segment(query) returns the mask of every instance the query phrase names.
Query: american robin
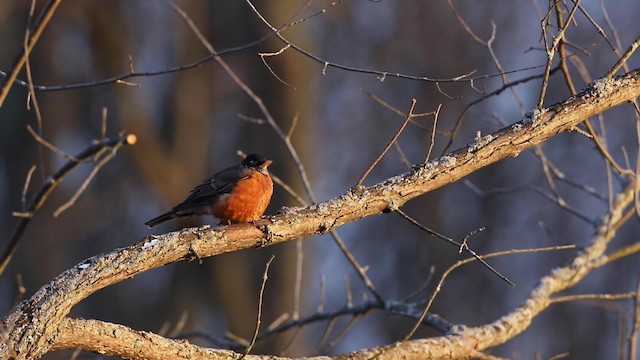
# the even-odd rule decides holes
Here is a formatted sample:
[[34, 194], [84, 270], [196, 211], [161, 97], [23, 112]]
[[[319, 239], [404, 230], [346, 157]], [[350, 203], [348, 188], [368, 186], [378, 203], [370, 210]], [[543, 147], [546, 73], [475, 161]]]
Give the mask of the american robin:
[[259, 219], [264, 213], [270, 201], [273, 191], [273, 182], [266, 168], [273, 162], [257, 154], [251, 154], [238, 164], [227, 168], [206, 179], [192, 190], [186, 200], [176, 206], [172, 210], [145, 223], [150, 227], [160, 224], [176, 217], [196, 216], [210, 214], [229, 223], [244, 223]]

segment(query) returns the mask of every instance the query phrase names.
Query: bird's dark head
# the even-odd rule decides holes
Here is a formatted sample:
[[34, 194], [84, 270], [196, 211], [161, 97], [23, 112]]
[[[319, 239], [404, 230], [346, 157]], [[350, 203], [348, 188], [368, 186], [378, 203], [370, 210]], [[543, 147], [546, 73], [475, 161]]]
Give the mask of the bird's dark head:
[[265, 159], [264, 157], [258, 154], [250, 154], [242, 161], [242, 165], [248, 168], [253, 168], [258, 170], [266, 174], [267, 167], [272, 163], [272, 160]]

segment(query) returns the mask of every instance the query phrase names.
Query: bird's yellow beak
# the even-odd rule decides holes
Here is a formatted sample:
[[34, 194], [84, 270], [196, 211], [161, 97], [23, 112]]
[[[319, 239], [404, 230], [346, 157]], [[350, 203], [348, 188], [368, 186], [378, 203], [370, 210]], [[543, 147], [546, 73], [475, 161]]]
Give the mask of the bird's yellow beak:
[[265, 161], [261, 166], [261, 168], [265, 169], [274, 162], [271, 160], [265, 160]]

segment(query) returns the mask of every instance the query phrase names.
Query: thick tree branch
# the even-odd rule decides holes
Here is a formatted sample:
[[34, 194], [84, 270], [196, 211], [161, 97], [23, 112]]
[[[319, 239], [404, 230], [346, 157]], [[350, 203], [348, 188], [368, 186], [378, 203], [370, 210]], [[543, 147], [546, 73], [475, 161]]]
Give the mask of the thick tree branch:
[[[373, 186], [353, 188], [341, 196], [313, 206], [288, 209], [253, 226], [247, 224], [226, 226], [214, 229], [194, 228], [146, 238], [138, 244], [88, 259], [61, 274], [11, 311], [4, 320], [6, 331], [0, 344], [0, 358], [7, 358], [12, 354], [21, 359], [37, 358], [50, 350], [63, 336], [63, 321], [73, 306], [96, 291], [154, 268], [175, 262], [211, 256], [237, 250], [275, 244], [305, 235], [324, 233], [333, 228], [361, 218], [396, 209], [415, 197], [460, 179], [478, 169], [508, 157], [515, 157], [523, 150], [542, 142], [558, 133], [570, 130], [589, 117], [640, 96], [640, 70], [636, 69], [621, 77], [609, 80], [603, 79], [597, 81], [575, 96], [549, 108], [528, 113], [521, 121], [487, 136], [479, 136], [466, 146], [436, 160], [414, 167], [412, 171], [388, 179]], [[411, 341], [385, 350], [384, 354], [400, 355], [423, 358], [431, 352], [435, 352], [445, 339], [450, 351], [469, 351], [478, 345], [493, 346], [505, 334], [512, 336], [522, 330], [512, 326], [515, 317], [526, 322], [523, 311], [516, 312], [470, 334], [465, 330], [451, 337]], [[603, 252], [605, 242], [599, 242], [596, 249], [587, 248], [588, 254], [580, 256], [573, 265], [563, 269], [561, 273], [552, 272], [554, 277], [562, 276], [565, 285], [579, 280], [588, 272], [588, 266], [580, 266], [579, 261], [589, 261]], [[532, 296], [558, 291], [564, 288], [549, 280], [543, 280]], [[539, 304], [527, 302], [521, 307], [530, 309], [529, 315], [541, 311], [546, 305], [544, 301]], [[359, 352], [364, 359], [374, 355], [379, 349]], [[626, 190], [624, 194], [625, 202], [634, 191]], [[597, 236], [611, 237], [615, 231], [603, 233]], [[616, 213], [612, 213], [608, 223], [615, 223]]]
[[[369, 359], [375, 356], [379, 359], [407, 359], [468, 358], [475, 356], [477, 352], [485, 350], [505, 342], [525, 330], [536, 316], [552, 304], [551, 296], [574, 285], [602, 263], [607, 245], [614, 237], [627, 208], [633, 204], [635, 183], [631, 182], [617, 197], [613, 209], [599, 219], [601, 223], [589, 245], [565, 266], [554, 269], [539, 282], [526, 301], [510, 313], [487, 325], [471, 328], [460, 326], [453, 327], [451, 333], [447, 336], [408, 341], [392, 345], [357, 352], [332, 358], [326, 356], [310, 358], [315, 360], [326, 359]], [[186, 341], [167, 339], [155, 334], [142, 331], [136, 331], [124, 326], [94, 320], [72, 319], [65, 318], [58, 328], [59, 335], [51, 350], [77, 348], [133, 359], [235, 359], [238, 355], [232, 351], [208, 349], [193, 345]], [[246, 359], [281, 359], [271, 356], [248, 355]]]

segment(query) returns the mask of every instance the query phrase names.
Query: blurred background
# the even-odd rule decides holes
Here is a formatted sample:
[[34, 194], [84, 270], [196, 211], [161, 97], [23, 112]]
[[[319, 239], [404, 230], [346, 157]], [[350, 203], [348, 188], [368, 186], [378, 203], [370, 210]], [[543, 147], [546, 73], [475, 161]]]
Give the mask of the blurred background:
[[[36, 92], [42, 116], [41, 135], [67, 154], [76, 154], [100, 136], [102, 108], [108, 108], [107, 136], [123, 130], [137, 134], [138, 144], [124, 148], [98, 174], [73, 207], [53, 218], [53, 213], [73, 195], [92, 169], [86, 163], [64, 179], [31, 223], [8, 269], [0, 276], [0, 308], [4, 315], [20, 297], [16, 278], [20, 275], [28, 297], [58, 274], [86, 258], [140, 241], [145, 236], [203, 224], [217, 224], [214, 218], [175, 220], [149, 231], [143, 222], [170, 209], [204, 178], [240, 160], [237, 151], [256, 152], [275, 160], [270, 170], [310, 201], [289, 153], [271, 126], [253, 119], [265, 119], [260, 110], [214, 60], [193, 69], [96, 86]], [[222, 57], [262, 100], [284, 132], [297, 119], [292, 141], [302, 161], [318, 201], [328, 200], [352, 187], [405, 119], [373, 99], [372, 95], [405, 113], [416, 98], [416, 113], [433, 112], [441, 104], [433, 156], [440, 156], [465, 106], [504, 84], [499, 76], [473, 82], [439, 83], [378, 76], [328, 67], [291, 49], [262, 60], [259, 54], [278, 52], [284, 45], [274, 37]], [[260, 284], [266, 260], [274, 254], [264, 299], [263, 328], [286, 312], [293, 316], [298, 246], [303, 249], [300, 316], [313, 314], [321, 303], [327, 312], [345, 306], [348, 291], [357, 305], [367, 291], [332, 239], [324, 234], [278, 245], [162, 267], [98, 292], [76, 306], [70, 316], [104, 320], [154, 332], [181, 324], [177, 332], [223, 337], [227, 331], [249, 340], [254, 330]], [[478, 171], [465, 178], [480, 190], [509, 190], [500, 195], [480, 196], [459, 181], [407, 203], [403, 210], [431, 229], [458, 240], [481, 226], [487, 229], [471, 237], [470, 246], [479, 253], [568, 244], [584, 245], [594, 232], [593, 221], [608, 209], [606, 165], [591, 140], [574, 132], [556, 136], [538, 149], [571, 181], [594, 188], [599, 197], [558, 181], [558, 194], [585, 219], [570, 213], [531, 188], [550, 192], [541, 161], [532, 150]], [[281, 1], [254, 1], [259, 12], [276, 27], [327, 10], [282, 32], [289, 41], [330, 63], [442, 79], [474, 72], [474, 76], [499, 73], [490, 50], [465, 30], [447, 1]], [[132, 0], [69, 0], [61, 3], [29, 59], [35, 85], [69, 85], [105, 79], [130, 71], [157, 71], [196, 62], [209, 54], [187, 24], [166, 1]], [[338, 228], [338, 232], [386, 299], [403, 299], [428, 283], [417, 299], [428, 297], [439, 275], [460, 258], [457, 249], [423, 233], [395, 214], [382, 214]], [[569, 352], [571, 358], [616, 358], [632, 323], [631, 300], [567, 302], [551, 306], [521, 335], [492, 352], [510, 358], [547, 358]], [[431, 310], [449, 321], [473, 326], [488, 323], [513, 309], [524, 299], [540, 277], [575, 254], [571, 251], [509, 256], [491, 260], [491, 264], [517, 284], [514, 289], [476, 263], [460, 268], [449, 277]], [[3, 249], [17, 221], [11, 212], [22, 210], [21, 194], [30, 166], [37, 165], [27, 198], [67, 159], [39, 145], [26, 129], [39, 127], [35, 112], [27, 108], [27, 87], [14, 85], [0, 112], [0, 245]], [[486, 42], [495, 31], [491, 49], [511, 81], [541, 74], [546, 57], [541, 39], [541, 21], [548, 11], [547, 1], [454, 2], [471, 31]], [[640, 8], [635, 0], [603, 1], [584, 1], [567, 33], [570, 53], [569, 70], [578, 89], [607, 71], [639, 34]], [[341, 353], [398, 341], [411, 329], [414, 320], [374, 311], [354, 321], [349, 316], [338, 319], [327, 340], [321, 341], [327, 321], [306, 326], [290, 345], [294, 330], [259, 343], [253, 352], [297, 356]], [[270, 32], [245, 1], [176, 1], [218, 51], [251, 44]], [[470, 107], [451, 149], [465, 145], [479, 130], [485, 135], [517, 121], [539, 101], [540, 80], [536, 78]], [[365, 181], [366, 186], [408, 170], [407, 163], [423, 163], [429, 144], [434, 116], [424, 116], [409, 125], [391, 150]], [[607, 144], [619, 164], [635, 163], [638, 151], [633, 107], [624, 105], [592, 120], [606, 124]], [[0, 71], [9, 71], [23, 43], [30, 1], [3, 0], [0, 6]], [[617, 293], [635, 290], [640, 268], [638, 254], [594, 272], [569, 293]], [[545, 107], [572, 95], [558, 71], [551, 77]], [[640, 225], [636, 217], [622, 227], [612, 245], [616, 249], [637, 241]], [[267, 214], [298, 203], [278, 186]], [[46, 355], [46, 359], [68, 359], [70, 350]], [[425, 327], [416, 336], [433, 336], [439, 333]], [[190, 341], [212, 347], [207, 341], [196, 337]], [[636, 69], [640, 64], [636, 55], [628, 64]], [[95, 358], [95, 354], [83, 353], [79, 358]], [[622, 185], [614, 175], [613, 189]]]

